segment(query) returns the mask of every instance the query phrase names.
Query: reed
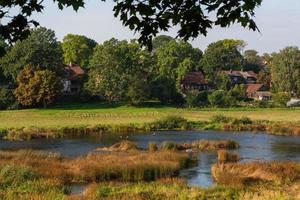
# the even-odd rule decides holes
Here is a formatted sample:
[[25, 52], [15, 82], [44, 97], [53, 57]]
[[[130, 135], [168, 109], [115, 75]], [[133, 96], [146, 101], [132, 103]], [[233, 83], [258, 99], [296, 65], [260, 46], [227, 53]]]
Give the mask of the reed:
[[30, 169], [32, 171], [39, 176], [48, 179], [53, 179], [61, 181], [63, 183], [78, 183], [82, 182], [118, 180], [125, 181], [143, 181], [155, 180], [164, 177], [173, 177], [177, 175], [180, 169], [188, 167], [191, 163], [195, 163], [194, 157], [190, 157], [187, 153], [164, 151], [153, 152], [141, 151], [116, 152], [98, 153], [92, 153], [84, 157], [70, 158], [65, 158], [55, 155], [32, 151], [20, 151], [12, 152], [0, 151], [0, 166], [18, 166]]
[[212, 199], [233, 200], [272, 200], [270, 199], [283, 200], [294, 199], [292, 195], [285, 191], [275, 190], [264, 188], [249, 189], [242, 187], [218, 186], [205, 189], [198, 187], [188, 187], [187, 184], [179, 179], [168, 179], [166, 180], [159, 180], [155, 182], [147, 183], [143, 182], [135, 183], [109, 183], [91, 184], [87, 189], [83, 198], [91, 200], [101, 199], [104, 200], [143, 200], [147, 199], [164, 200], [184, 199], [185, 200], [208, 200]]
[[156, 152], [158, 149], [158, 147], [156, 143], [154, 142], [149, 142], [148, 146], [148, 150], [151, 152]]
[[240, 159], [239, 154], [235, 152], [231, 152], [224, 150], [219, 150], [218, 153], [218, 161], [219, 163], [223, 163], [238, 162]]
[[277, 185], [281, 185], [293, 183], [300, 181], [300, 164], [295, 162], [285, 162], [274, 161], [270, 162], [259, 162], [241, 163], [237, 163], [215, 164], [212, 168], [212, 174], [217, 183], [222, 184], [229, 185], [234, 184], [249, 185], [256, 184], [261, 182], [265, 182]]

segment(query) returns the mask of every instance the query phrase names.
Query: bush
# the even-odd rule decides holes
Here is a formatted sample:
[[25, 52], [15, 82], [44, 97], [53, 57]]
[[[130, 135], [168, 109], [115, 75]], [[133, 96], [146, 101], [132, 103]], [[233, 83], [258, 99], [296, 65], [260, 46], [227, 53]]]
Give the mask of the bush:
[[273, 97], [272, 97], [275, 104], [282, 107], [286, 107], [287, 106], [287, 102], [291, 99], [291, 95], [288, 93], [284, 92], [280, 92], [275, 94], [274, 93]]
[[15, 107], [15, 98], [13, 94], [12, 90], [11, 90], [4, 88], [0, 88], [0, 109], [7, 109], [11, 107]]
[[169, 130], [176, 129], [187, 129], [189, 128], [189, 124], [188, 124], [187, 120], [182, 117], [178, 116], [168, 116], [160, 120], [154, 122], [150, 124], [150, 126], [157, 130], [160, 129], [165, 129]]
[[190, 108], [195, 107], [197, 107], [198, 103], [197, 99], [199, 92], [196, 90], [190, 90], [192, 91], [188, 91], [185, 98], [186, 104], [186, 106]]
[[216, 123], [228, 123], [232, 121], [233, 119], [233, 118], [223, 115], [214, 115], [213, 117], [212, 115], [211, 122]]
[[240, 124], [245, 125], [252, 124], [253, 122], [250, 118], [246, 117], [241, 117], [243, 118], [237, 118], [232, 121], [232, 124], [237, 125], [242, 125]]
[[20, 167], [16, 166], [6, 165], [0, 171], [0, 183], [6, 185], [10, 185], [14, 183], [20, 183], [24, 182], [28, 180], [32, 180], [37, 176], [27, 167]]
[[189, 91], [186, 95], [186, 97], [185, 99], [187, 107], [191, 108], [192, 107], [203, 107], [208, 105], [208, 92], [206, 91], [202, 91], [200, 92], [195, 90], [191, 90], [193, 91]]
[[235, 104], [235, 100], [230, 96], [229, 96], [227, 92], [223, 90], [217, 90], [208, 95], [208, 100], [211, 105], [211, 106], [218, 107], [227, 107], [231, 106]]

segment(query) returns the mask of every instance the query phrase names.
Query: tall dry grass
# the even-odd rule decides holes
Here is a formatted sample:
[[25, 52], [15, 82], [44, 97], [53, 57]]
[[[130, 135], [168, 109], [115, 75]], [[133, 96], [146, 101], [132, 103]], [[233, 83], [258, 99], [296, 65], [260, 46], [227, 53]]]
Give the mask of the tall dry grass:
[[173, 177], [177, 175], [182, 168], [188, 167], [190, 163], [194, 161], [188, 154], [179, 152], [162, 151], [156, 152], [144, 152], [140, 151], [120, 152], [95, 153], [85, 156], [71, 159], [62, 157], [57, 155], [49, 154], [33, 151], [20, 151], [12, 152], [0, 151], [0, 168], [9, 165], [14, 165], [27, 167], [40, 176], [49, 179], [57, 179], [64, 183], [84, 182], [117, 180], [126, 181], [146, 181], [153, 180], [164, 177]]
[[285, 162], [274, 161], [270, 162], [261, 162], [239, 163], [235, 163], [217, 164], [213, 165], [212, 170], [212, 174], [217, 183], [222, 184], [228, 185], [232, 184], [251, 185], [252, 183], [267, 182], [275, 184], [287, 184], [299, 181], [300, 179], [300, 164], [295, 162]]

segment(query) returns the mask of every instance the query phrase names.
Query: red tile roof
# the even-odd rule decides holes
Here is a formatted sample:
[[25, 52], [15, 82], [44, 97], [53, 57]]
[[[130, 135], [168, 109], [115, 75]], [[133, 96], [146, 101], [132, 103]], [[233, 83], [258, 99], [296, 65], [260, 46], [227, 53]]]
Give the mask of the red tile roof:
[[260, 91], [260, 89], [265, 85], [261, 84], [248, 84], [247, 87], [247, 94], [252, 94], [256, 92]]
[[182, 84], [187, 85], [196, 85], [207, 84], [207, 81], [206, 81], [202, 72], [191, 72], [187, 74], [186, 74], [183, 80], [182, 79]]
[[85, 74], [84, 70], [79, 66], [74, 64], [71, 64], [67, 66], [66, 65], [65, 69], [68, 74], [68, 79], [73, 80], [74, 80], [80, 77]]

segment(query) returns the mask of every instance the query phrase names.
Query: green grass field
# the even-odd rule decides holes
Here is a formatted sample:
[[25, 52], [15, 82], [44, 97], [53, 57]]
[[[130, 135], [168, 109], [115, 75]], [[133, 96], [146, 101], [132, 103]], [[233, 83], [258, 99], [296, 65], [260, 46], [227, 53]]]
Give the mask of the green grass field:
[[63, 105], [52, 107], [48, 109], [34, 109], [5, 111], [0, 111], [0, 128], [9, 128], [28, 127], [32, 126], [39, 127], [55, 127], [87, 125], [107, 124], [111, 125], [152, 122], [153, 121], [169, 115], [178, 115], [192, 121], [202, 121], [209, 120], [214, 115], [221, 114], [233, 117], [241, 117], [246, 116], [254, 120], [284, 121], [287, 122], [300, 122], [300, 109], [274, 108], [275, 109], [265, 108], [241, 108], [219, 109], [185, 109], [168, 106], [164, 106], [155, 104], [149, 104], [139, 107], [133, 107], [122, 105], [110, 105], [99, 103], [94, 103], [92, 104], [81, 104]]

